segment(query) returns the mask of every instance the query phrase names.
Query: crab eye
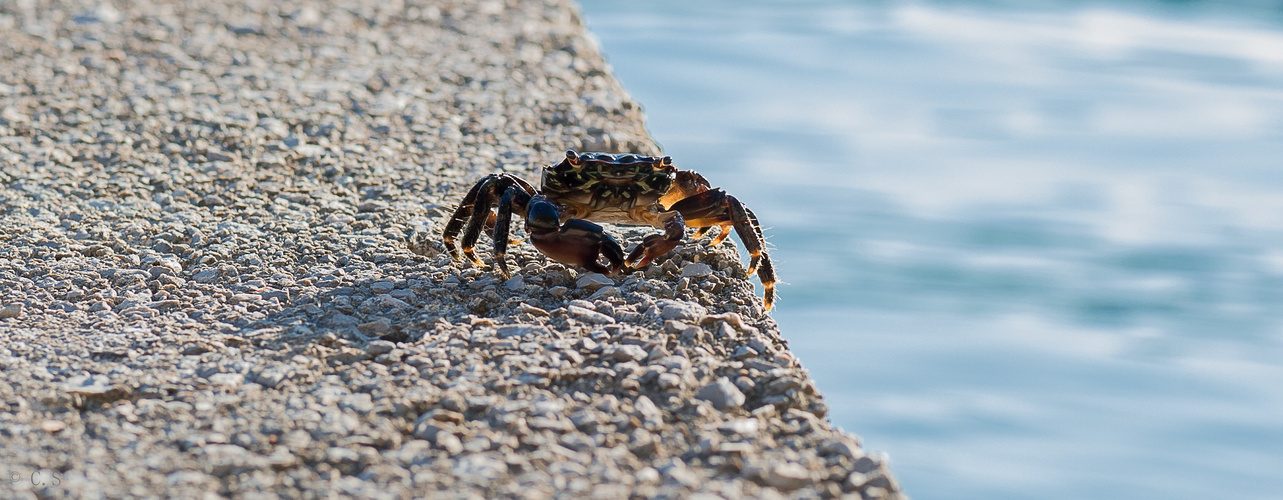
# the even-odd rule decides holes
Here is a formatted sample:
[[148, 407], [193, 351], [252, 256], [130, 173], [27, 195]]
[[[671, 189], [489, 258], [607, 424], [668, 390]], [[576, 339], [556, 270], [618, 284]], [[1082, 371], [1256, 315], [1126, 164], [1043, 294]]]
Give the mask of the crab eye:
[[573, 150], [566, 150], [566, 159], [573, 165], [579, 165], [579, 155]]
[[660, 159], [660, 164], [665, 166], [672, 165], [672, 160], [671, 156], [665, 156]]

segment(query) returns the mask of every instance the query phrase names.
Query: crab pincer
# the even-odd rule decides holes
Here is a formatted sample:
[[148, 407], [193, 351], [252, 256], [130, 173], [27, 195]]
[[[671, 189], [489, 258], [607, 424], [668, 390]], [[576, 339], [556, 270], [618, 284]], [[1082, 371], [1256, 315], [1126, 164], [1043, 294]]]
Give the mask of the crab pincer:
[[[556, 261], [583, 267], [591, 271], [609, 275], [617, 274], [624, 267], [624, 255], [620, 244], [599, 225], [580, 219], [570, 219], [560, 224], [556, 207], [540, 194], [529, 206], [527, 218], [527, 228], [532, 243], [540, 252]], [[599, 263], [600, 258], [604, 258], [608, 264]]]

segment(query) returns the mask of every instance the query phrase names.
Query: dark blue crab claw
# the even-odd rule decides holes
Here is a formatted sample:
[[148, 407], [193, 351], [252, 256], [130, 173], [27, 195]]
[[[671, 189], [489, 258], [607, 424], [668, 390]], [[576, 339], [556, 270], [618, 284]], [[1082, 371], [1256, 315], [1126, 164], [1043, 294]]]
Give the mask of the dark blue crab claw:
[[[535, 196], [528, 207], [527, 218], [527, 231], [530, 235], [530, 241], [541, 253], [558, 262], [583, 267], [591, 271], [609, 275], [618, 273], [624, 267], [624, 255], [621, 245], [599, 225], [580, 219], [571, 219], [560, 225], [557, 207], [542, 196]], [[605, 266], [599, 261], [603, 258], [607, 261]]]

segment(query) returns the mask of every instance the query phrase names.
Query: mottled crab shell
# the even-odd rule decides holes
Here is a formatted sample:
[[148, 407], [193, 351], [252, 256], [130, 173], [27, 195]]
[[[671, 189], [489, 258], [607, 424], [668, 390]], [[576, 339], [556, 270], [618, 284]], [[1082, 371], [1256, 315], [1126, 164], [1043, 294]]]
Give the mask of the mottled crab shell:
[[541, 192], [551, 201], [569, 209], [571, 213], [592, 214], [592, 220], [610, 223], [634, 224], [643, 223], [634, 215], [629, 215], [635, 207], [652, 207], [672, 187], [676, 174], [671, 158], [632, 154], [578, 153], [569, 150], [565, 159], [557, 164], [543, 168]]

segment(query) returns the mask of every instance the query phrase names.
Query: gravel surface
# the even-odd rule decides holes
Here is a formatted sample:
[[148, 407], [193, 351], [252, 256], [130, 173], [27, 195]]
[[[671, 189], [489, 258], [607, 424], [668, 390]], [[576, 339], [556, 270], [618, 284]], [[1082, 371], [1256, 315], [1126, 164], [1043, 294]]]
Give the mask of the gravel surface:
[[[510, 248], [509, 260], [520, 270], [511, 280], [448, 259], [437, 241], [446, 217], [471, 183], [491, 171], [509, 171], [534, 180], [538, 165], [558, 160], [566, 149], [659, 153], [644, 129], [642, 110], [615, 81], [568, 0], [407, 4], [397, 0], [288, 7], [265, 1], [114, 4], [20, 1], [0, 3], [0, 273], [0, 475], [0, 497], [277, 496], [604, 498], [901, 497], [883, 455], [864, 453], [855, 437], [835, 430], [825, 418], [826, 406], [762, 307], [732, 245], [686, 244], [661, 263], [626, 278], [592, 275], [546, 260], [525, 243]], [[609, 228], [624, 241], [638, 242], [650, 229]]]

